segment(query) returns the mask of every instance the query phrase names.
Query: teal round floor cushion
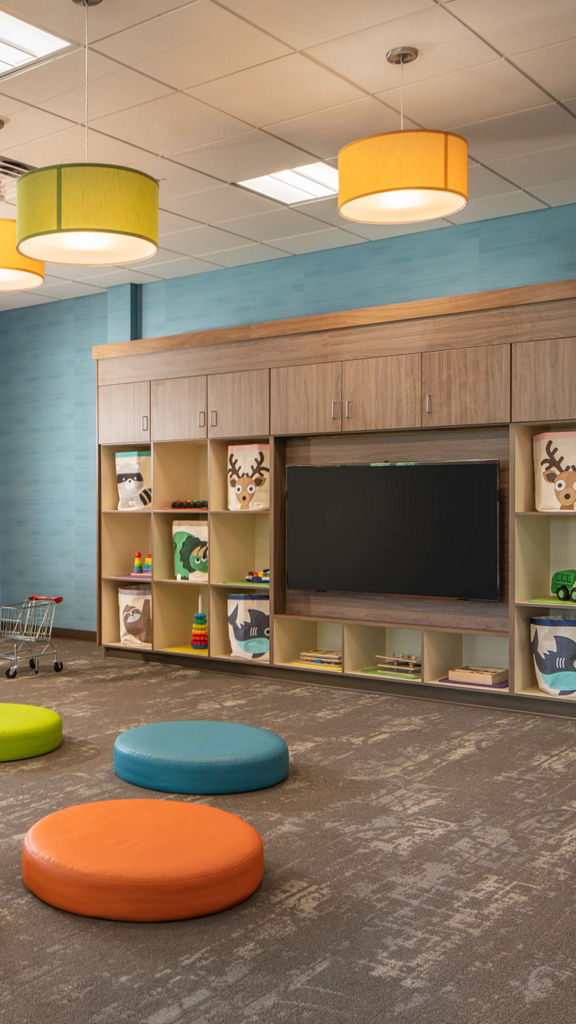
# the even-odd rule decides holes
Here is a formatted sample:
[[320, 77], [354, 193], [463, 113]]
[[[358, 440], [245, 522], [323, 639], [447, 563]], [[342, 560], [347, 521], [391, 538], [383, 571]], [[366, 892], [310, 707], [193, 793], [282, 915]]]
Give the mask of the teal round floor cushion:
[[62, 722], [59, 714], [45, 707], [21, 704], [0, 703], [0, 762], [30, 758], [50, 752], [58, 747], [62, 740]]
[[119, 777], [138, 786], [171, 793], [202, 794], [234, 793], [261, 789], [277, 784], [288, 775], [289, 755], [286, 743], [281, 737], [268, 730], [238, 723], [202, 720], [186, 720], [155, 723], [132, 728], [119, 735], [114, 744], [114, 770]]

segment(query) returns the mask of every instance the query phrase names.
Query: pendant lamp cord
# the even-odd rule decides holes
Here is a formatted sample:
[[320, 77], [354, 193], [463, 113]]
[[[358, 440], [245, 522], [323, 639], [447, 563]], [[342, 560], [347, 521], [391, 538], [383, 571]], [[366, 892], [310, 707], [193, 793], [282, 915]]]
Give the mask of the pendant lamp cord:
[[403, 131], [404, 129], [404, 59], [402, 59], [400, 64], [401, 68], [401, 86], [400, 109], [400, 130]]
[[88, 163], [88, 3], [84, 0], [85, 16], [85, 162]]

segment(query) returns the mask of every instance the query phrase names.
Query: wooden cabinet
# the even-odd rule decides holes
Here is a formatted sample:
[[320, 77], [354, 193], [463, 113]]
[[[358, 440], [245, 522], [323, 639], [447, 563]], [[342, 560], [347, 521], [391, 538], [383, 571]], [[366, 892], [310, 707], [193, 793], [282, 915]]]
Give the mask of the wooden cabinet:
[[512, 420], [517, 421], [543, 419], [576, 419], [576, 338], [566, 338], [557, 340], [547, 340], [514, 344], [512, 351]]
[[150, 441], [150, 383], [146, 382], [104, 385], [98, 388], [98, 437], [101, 444], [126, 442], [131, 443]]
[[207, 437], [207, 377], [201, 376], [155, 380], [151, 381], [151, 438], [158, 441], [203, 438]]
[[421, 354], [417, 353], [403, 356], [390, 356], [343, 362], [343, 382], [342, 389], [343, 405], [342, 430], [350, 431], [419, 427], [421, 423]]
[[327, 433], [341, 430], [342, 421], [341, 414], [341, 397], [342, 365], [339, 361], [329, 363], [273, 368], [271, 372], [271, 434], [283, 435], [314, 433]]
[[213, 438], [240, 437], [255, 437], [268, 434], [270, 417], [269, 408], [269, 370], [265, 369], [208, 375], [208, 437]]
[[271, 433], [281, 435], [403, 428], [420, 426], [420, 404], [421, 388], [420, 375], [421, 355], [417, 353], [404, 356], [392, 356], [271, 369]]
[[422, 425], [431, 427], [506, 422], [510, 420], [510, 345], [504, 344], [422, 353]]

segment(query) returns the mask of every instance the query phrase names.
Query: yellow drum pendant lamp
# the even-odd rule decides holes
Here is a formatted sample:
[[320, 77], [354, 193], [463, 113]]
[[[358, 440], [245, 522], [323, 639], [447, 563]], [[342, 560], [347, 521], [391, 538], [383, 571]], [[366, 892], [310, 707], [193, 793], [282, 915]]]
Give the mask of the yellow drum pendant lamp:
[[[338, 158], [339, 184], [338, 209], [342, 217], [355, 222], [375, 224], [400, 224], [421, 222], [453, 214], [464, 208], [467, 202], [467, 165], [468, 147], [465, 139], [449, 132], [420, 130], [403, 130], [403, 86], [401, 92], [401, 130], [362, 138], [348, 144], [340, 150]], [[418, 51], [411, 47], [400, 47], [387, 53], [388, 62], [403, 65], [415, 59]]]
[[17, 249], [23, 256], [62, 265], [106, 266], [136, 262], [150, 258], [158, 252], [158, 225], [159, 191], [158, 182], [147, 174], [128, 167], [88, 162], [88, 7], [100, 5], [101, 0], [72, 0], [85, 8], [85, 162], [54, 165], [31, 170], [17, 180]]
[[0, 219], [0, 292], [27, 290], [42, 285], [44, 278], [44, 268], [43, 263], [23, 256], [16, 249], [16, 221], [9, 219]]
[[103, 266], [135, 262], [149, 258], [158, 251], [158, 182], [147, 174], [130, 168], [106, 164], [78, 163], [45, 167], [27, 172], [17, 181], [17, 219], [18, 251], [26, 256], [57, 264]]

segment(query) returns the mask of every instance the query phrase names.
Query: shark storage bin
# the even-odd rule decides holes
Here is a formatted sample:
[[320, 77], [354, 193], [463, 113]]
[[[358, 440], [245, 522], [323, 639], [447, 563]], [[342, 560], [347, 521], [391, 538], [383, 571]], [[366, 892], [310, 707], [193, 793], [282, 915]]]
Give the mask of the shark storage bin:
[[531, 642], [535, 671], [539, 687], [546, 693], [554, 696], [565, 695], [576, 692], [576, 619], [531, 618], [530, 622]]
[[232, 656], [263, 662], [269, 662], [269, 595], [227, 594], [227, 616], [229, 627], [229, 636]]

